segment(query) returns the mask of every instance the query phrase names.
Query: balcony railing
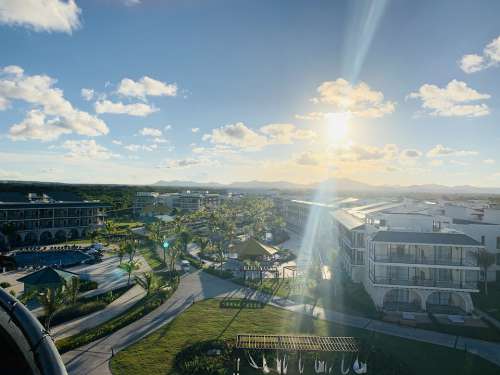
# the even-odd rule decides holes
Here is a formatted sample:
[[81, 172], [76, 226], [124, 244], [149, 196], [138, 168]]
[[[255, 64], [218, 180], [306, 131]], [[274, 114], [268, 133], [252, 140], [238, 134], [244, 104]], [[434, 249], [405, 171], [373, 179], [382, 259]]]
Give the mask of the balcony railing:
[[408, 279], [399, 278], [383, 277], [370, 275], [370, 280], [375, 284], [393, 285], [412, 286], [431, 287], [440, 288], [463, 289], [478, 289], [478, 281], [469, 281], [447, 280], [421, 279], [416, 278]]
[[400, 255], [394, 254], [389, 256], [385, 256], [381, 255], [371, 254], [370, 258], [375, 262], [390, 263], [396, 263], [419, 264], [432, 265], [455, 266], [478, 267], [476, 259], [471, 258], [456, 258], [446, 257], [448, 258], [440, 257], [426, 257], [416, 256], [412, 254], [404, 254]]

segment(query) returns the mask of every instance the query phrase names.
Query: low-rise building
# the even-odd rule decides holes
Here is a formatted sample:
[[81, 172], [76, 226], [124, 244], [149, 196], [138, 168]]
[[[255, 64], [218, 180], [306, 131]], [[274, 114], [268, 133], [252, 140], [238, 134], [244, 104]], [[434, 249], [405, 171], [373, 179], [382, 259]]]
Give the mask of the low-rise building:
[[98, 201], [86, 201], [74, 194], [63, 192], [49, 192], [42, 194], [0, 193], [0, 249], [9, 245], [21, 245], [44, 244], [63, 241], [69, 239], [76, 239], [85, 237], [88, 231], [96, 229], [104, 224], [105, 209], [109, 206]]

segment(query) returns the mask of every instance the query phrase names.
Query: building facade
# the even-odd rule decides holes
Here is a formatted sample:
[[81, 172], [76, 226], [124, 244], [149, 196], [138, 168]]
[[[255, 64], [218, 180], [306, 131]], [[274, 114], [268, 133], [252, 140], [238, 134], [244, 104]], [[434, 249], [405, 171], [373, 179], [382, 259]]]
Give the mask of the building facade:
[[439, 224], [438, 217], [433, 214], [435, 207], [424, 203], [410, 204], [406, 202], [378, 202], [367, 205], [333, 212], [335, 234], [338, 240], [341, 265], [352, 281], [362, 283], [378, 309], [386, 310], [452, 312], [461, 312], [470, 313], [473, 308], [471, 293], [479, 292], [480, 269], [477, 263], [476, 253], [485, 247], [478, 241], [467, 234]]
[[84, 238], [89, 231], [104, 225], [105, 210], [108, 206], [98, 201], [85, 201], [73, 194], [56, 192], [52, 193], [40, 194], [0, 193], [0, 248], [10, 245], [22, 245], [45, 244], [63, 241], [69, 239]]

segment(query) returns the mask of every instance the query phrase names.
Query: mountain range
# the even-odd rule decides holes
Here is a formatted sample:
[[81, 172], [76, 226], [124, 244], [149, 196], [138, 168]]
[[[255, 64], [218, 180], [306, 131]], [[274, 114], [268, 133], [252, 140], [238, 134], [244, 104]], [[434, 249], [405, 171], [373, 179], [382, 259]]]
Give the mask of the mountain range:
[[308, 184], [299, 184], [286, 181], [260, 181], [256, 180], [235, 182], [227, 184], [223, 184], [214, 182], [207, 182], [185, 181], [179, 180], [165, 181], [161, 180], [153, 184], [153, 186], [183, 187], [188, 188], [211, 188], [269, 190], [273, 189], [286, 190], [305, 190], [316, 189], [321, 186], [334, 188], [339, 191], [366, 192], [374, 192], [415, 193], [461, 194], [500, 194], [500, 188], [496, 187], [480, 187], [468, 185], [454, 186], [450, 186], [435, 184], [428, 184], [404, 186], [394, 185], [372, 185], [349, 179], [341, 178], [333, 178], [320, 183]]

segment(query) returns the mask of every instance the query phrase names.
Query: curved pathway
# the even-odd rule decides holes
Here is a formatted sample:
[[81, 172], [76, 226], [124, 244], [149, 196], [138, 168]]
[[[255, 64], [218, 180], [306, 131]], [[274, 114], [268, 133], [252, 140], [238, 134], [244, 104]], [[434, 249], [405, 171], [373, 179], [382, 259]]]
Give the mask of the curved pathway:
[[92, 328], [114, 318], [127, 310], [140, 300], [146, 295], [146, 291], [139, 285], [135, 285], [118, 298], [112, 302], [103, 309], [77, 319], [72, 320], [62, 324], [52, 327], [51, 331], [51, 335], [55, 340], [74, 335], [84, 330]]
[[183, 276], [178, 289], [167, 302], [143, 318], [106, 337], [75, 350], [66, 353], [62, 356], [69, 374], [104, 375], [111, 375], [109, 364], [112, 354], [129, 346], [168, 323], [190, 306], [196, 300], [217, 297], [251, 298], [268, 302], [274, 306], [299, 313], [317, 316], [322, 319], [341, 324], [365, 329], [381, 333], [458, 349], [464, 349], [500, 366], [500, 344], [418, 329], [406, 327], [370, 319], [352, 316], [333, 311], [320, 308], [312, 310], [312, 306], [299, 304], [279, 297], [271, 298], [269, 296], [216, 277], [200, 271], [196, 271]]

